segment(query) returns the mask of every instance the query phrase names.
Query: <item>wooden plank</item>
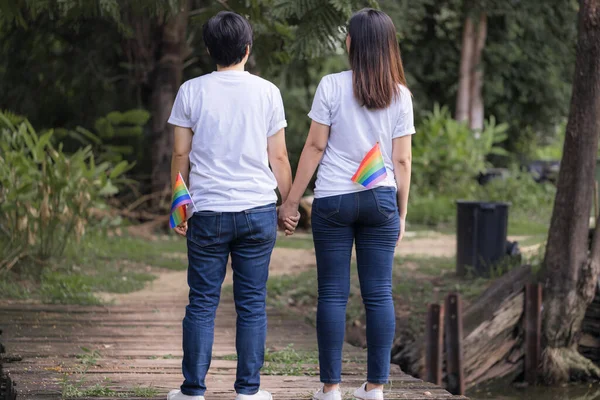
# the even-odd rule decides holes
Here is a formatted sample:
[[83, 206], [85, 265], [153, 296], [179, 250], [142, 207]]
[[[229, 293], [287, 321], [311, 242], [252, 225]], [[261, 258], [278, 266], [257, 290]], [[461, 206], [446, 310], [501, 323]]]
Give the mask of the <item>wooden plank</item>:
[[426, 319], [426, 356], [425, 360], [426, 376], [426, 381], [438, 385], [442, 385], [442, 368], [444, 327], [444, 307], [438, 304], [429, 304]]
[[540, 361], [541, 351], [541, 318], [542, 296], [542, 288], [540, 284], [529, 283], [525, 287], [525, 317], [524, 321], [525, 325], [525, 381], [532, 385], [536, 384], [538, 377], [538, 369]]
[[[126, 301], [120, 306], [87, 307], [20, 304], [0, 305], [0, 320], [7, 321], [5, 333], [9, 353], [21, 356], [23, 360], [7, 364], [7, 369], [18, 384], [19, 398], [60, 398], [61, 383], [65, 376], [74, 383], [84, 380], [84, 388], [97, 384], [106, 385], [123, 396], [137, 386], [151, 386], [158, 390], [157, 398], [165, 399], [166, 392], [181, 385], [181, 320], [187, 300], [186, 296], [168, 292], [162, 297], [157, 294], [144, 305]], [[230, 293], [226, 293], [217, 313], [212, 367], [207, 378], [209, 389], [206, 396], [212, 400], [229, 400], [235, 397], [233, 388], [237, 362], [218, 358], [235, 354], [235, 310]], [[269, 330], [267, 345], [271, 350], [282, 350], [292, 343], [295, 351], [316, 354], [316, 329], [303, 321], [303, 317], [291, 313], [268, 308]], [[320, 387], [317, 364], [297, 363], [306, 375], [293, 376], [263, 375], [262, 382], [265, 389], [272, 391], [276, 400], [290, 400], [311, 399], [314, 391]], [[390, 383], [385, 390], [386, 399], [461, 399], [434, 385], [404, 374], [397, 365], [391, 365]], [[362, 384], [366, 375], [366, 350], [346, 344], [344, 348], [343, 381], [345, 397], [350, 397], [352, 389]], [[92, 365], [84, 366], [82, 346], [99, 352]], [[276, 371], [289, 371], [289, 365], [268, 364]], [[106, 399], [119, 398], [107, 395]]]
[[462, 322], [462, 302], [459, 294], [455, 293], [451, 293], [446, 297], [445, 306], [446, 350], [447, 364], [446, 362], [447, 370], [448, 391], [453, 394], [458, 395], [465, 395], [465, 387], [463, 365], [463, 358], [462, 339], [463, 335]]

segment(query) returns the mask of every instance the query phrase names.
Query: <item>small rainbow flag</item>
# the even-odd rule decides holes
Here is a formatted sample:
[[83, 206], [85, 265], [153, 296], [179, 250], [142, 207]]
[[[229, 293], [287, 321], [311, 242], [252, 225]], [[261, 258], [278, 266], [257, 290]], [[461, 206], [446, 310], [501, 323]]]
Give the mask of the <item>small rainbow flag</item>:
[[176, 227], [183, 222], [187, 220], [187, 205], [193, 202], [190, 194], [188, 190], [182, 177], [181, 173], [179, 173], [173, 189], [173, 199], [171, 209], [170, 222], [170, 226], [172, 229]]
[[380, 148], [378, 142], [367, 154], [362, 161], [352, 179], [352, 181], [360, 184], [366, 188], [370, 189], [387, 177], [387, 174]]

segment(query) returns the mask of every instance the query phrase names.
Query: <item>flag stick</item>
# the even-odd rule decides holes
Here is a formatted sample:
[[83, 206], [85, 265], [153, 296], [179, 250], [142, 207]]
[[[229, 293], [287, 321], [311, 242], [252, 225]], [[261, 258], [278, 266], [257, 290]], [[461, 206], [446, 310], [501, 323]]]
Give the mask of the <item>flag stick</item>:
[[179, 174], [186, 190], [190, 196], [195, 213], [196, 212], [198, 211], [195, 206], [195, 203], [192, 197], [191, 193], [188, 188], [181, 174], [181, 172], [179, 172]]

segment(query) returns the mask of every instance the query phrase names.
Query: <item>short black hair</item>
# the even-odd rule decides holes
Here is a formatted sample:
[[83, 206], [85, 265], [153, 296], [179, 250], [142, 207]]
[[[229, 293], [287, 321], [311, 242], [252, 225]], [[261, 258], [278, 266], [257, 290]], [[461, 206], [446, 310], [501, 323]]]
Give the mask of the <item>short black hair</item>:
[[240, 63], [246, 54], [246, 48], [252, 45], [252, 29], [250, 23], [242, 16], [233, 12], [222, 11], [211, 18], [203, 25], [203, 35], [204, 41], [212, 58], [218, 65], [225, 66], [229, 66]]

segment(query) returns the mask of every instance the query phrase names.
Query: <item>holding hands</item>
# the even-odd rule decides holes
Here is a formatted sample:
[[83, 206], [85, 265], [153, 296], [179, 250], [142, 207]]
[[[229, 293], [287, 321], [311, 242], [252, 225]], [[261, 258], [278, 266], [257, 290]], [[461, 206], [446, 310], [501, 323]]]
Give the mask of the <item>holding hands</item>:
[[295, 231], [300, 219], [300, 214], [298, 210], [298, 205], [291, 202], [287, 201], [280, 206], [278, 214], [278, 221], [280, 229], [285, 231], [286, 236], [291, 236]]

